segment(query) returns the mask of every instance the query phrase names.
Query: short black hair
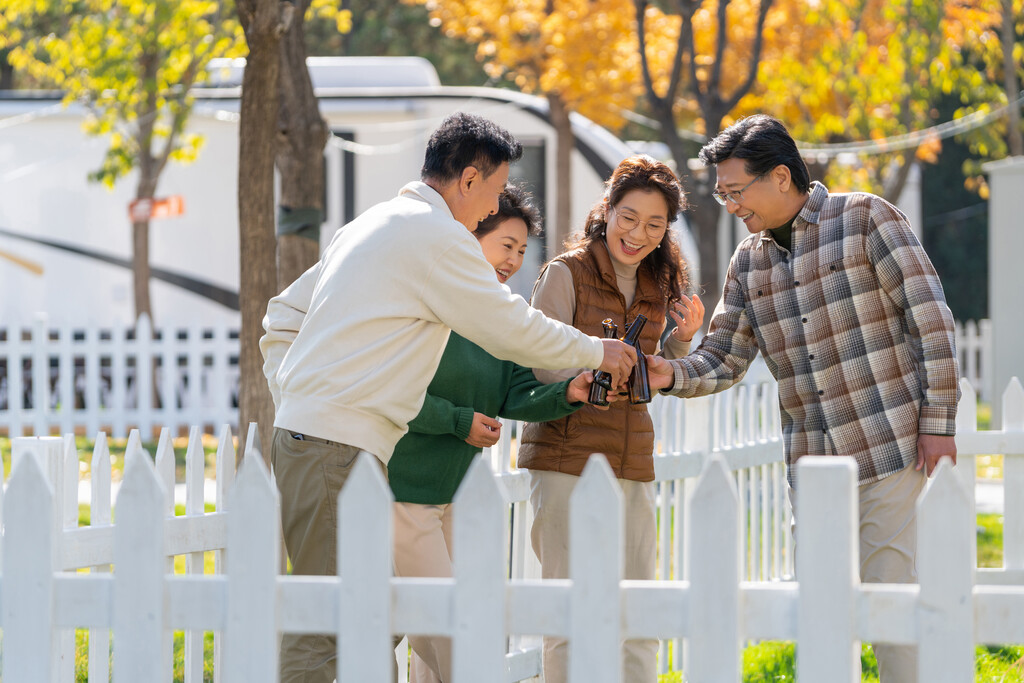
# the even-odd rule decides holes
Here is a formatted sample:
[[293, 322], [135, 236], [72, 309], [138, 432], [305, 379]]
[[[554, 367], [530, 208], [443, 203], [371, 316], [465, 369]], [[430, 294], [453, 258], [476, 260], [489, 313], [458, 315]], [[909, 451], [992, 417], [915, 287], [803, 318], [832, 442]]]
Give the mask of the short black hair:
[[528, 235], [540, 235], [541, 229], [540, 212], [532, 202], [532, 197], [524, 188], [517, 184], [509, 183], [499, 196], [499, 207], [495, 214], [490, 215], [480, 222], [473, 235], [479, 239], [494, 231], [503, 221], [515, 218], [522, 219], [526, 225]]
[[699, 159], [706, 165], [717, 165], [731, 158], [743, 159], [748, 173], [757, 177], [764, 176], [780, 164], [788, 167], [794, 184], [802, 194], [810, 191], [810, 175], [793, 139], [786, 128], [779, 120], [765, 114], [758, 114], [741, 119], [727, 128], [703, 146], [699, 153]]
[[506, 130], [489, 120], [482, 117], [457, 111], [446, 118], [430, 137], [420, 175], [423, 180], [433, 180], [445, 185], [459, 178], [466, 167], [474, 166], [486, 177], [490, 176], [502, 163], [516, 161], [522, 157], [522, 144]]

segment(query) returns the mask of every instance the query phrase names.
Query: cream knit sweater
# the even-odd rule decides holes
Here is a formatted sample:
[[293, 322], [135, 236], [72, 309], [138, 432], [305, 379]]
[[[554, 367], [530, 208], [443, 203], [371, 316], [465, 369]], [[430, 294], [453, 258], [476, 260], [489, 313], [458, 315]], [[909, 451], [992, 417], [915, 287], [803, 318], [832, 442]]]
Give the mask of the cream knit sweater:
[[425, 183], [415, 182], [406, 185], [396, 198], [373, 207], [337, 232], [320, 261], [269, 303], [260, 344], [265, 370], [277, 411], [275, 426], [362, 448], [388, 463], [395, 444], [418, 412], [452, 329], [501, 359], [539, 368], [598, 367], [604, 358], [601, 340], [549, 319], [499, 283], [473, 235], [453, 217], [442, 197]]

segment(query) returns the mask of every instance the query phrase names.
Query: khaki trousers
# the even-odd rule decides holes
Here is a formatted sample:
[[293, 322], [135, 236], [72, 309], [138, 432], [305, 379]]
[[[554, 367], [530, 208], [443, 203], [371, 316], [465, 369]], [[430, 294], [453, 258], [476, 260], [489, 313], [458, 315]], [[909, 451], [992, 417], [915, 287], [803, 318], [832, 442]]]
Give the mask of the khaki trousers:
[[[449, 577], [453, 576], [452, 561], [452, 550], [453, 508], [452, 504], [430, 505], [396, 502], [393, 509], [394, 541], [394, 563], [395, 575], [399, 577]], [[410, 666], [410, 683], [440, 683], [451, 681], [451, 642], [449, 637], [407, 635], [413, 651]]]
[[[580, 477], [558, 472], [531, 470], [531, 503], [535, 516], [531, 532], [532, 546], [541, 564], [543, 578], [569, 578], [569, 496]], [[657, 529], [656, 520], [655, 484], [618, 479], [623, 492], [624, 512], [624, 578], [631, 580], [651, 580], [655, 578]], [[658, 641], [651, 639], [624, 640], [623, 655], [623, 683], [657, 683], [656, 664]], [[568, 678], [568, 640], [545, 636], [543, 648], [544, 683], [565, 683]]]
[[[916, 559], [917, 541], [916, 503], [926, 483], [925, 470], [918, 471], [912, 465], [879, 481], [859, 485], [859, 544], [861, 581], [867, 583], [915, 583], [917, 579]], [[874, 645], [874, 651], [878, 662], [880, 683], [918, 683], [917, 646]], [[796, 523], [795, 490], [788, 489], [794, 512], [794, 539]]]
[[[312, 575], [333, 576], [337, 574], [337, 504], [338, 496], [356, 462], [360, 449], [344, 444], [306, 437], [300, 440], [287, 430], [275, 428], [271, 451], [271, 461], [280, 493], [283, 536], [294, 575]], [[280, 669], [282, 683], [333, 683], [338, 665], [336, 636], [285, 634], [282, 639]], [[381, 465], [386, 479], [388, 470]]]

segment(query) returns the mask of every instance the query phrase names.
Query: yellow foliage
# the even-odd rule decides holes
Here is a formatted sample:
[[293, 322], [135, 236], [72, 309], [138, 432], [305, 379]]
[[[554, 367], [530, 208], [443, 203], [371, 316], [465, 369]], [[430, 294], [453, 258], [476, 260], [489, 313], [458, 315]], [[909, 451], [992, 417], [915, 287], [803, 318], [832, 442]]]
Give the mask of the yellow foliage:
[[622, 123], [621, 108], [631, 108], [639, 92], [639, 60], [636, 49], [633, 5], [630, 0], [562, 0], [554, 3], [550, 11], [546, 0], [520, 0], [514, 3], [495, 2], [491, 0], [405, 0], [413, 4], [424, 4], [430, 11], [430, 16], [446, 34], [477, 44], [477, 55], [489, 76], [509, 79], [525, 92], [559, 95], [570, 109], [580, 112], [601, 124], [618, 128]]

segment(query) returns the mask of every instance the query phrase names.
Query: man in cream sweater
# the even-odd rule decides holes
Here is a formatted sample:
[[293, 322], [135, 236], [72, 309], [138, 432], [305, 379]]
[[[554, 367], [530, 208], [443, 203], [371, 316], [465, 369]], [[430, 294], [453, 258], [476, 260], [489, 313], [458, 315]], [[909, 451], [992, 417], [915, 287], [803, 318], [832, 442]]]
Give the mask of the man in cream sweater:
[[[396, 198], [370, 208], [338, 232], [318, 263], [269, 303], [261, 344], [265, 370], [277, 411], [271, 456], [281, 497], [284, 539], [295, 574], [336, 575], [337, 497], [360, 451], [376, 455], [384, 472], [395, 445], [420, 407], [452, 329], [497, 357], [538, 368], [594, 367], [611, 372], [614, 382], [625, 381], [635, 360], [635, 351], [619, 341], [586, 336], [574, 328], [549, 319], [499, 283], [472, 233], [481, 219], [495, 212], [509, 173], [509, 162], [519, 159], [523, 148], [507, 131], [480, 117], [457, 113], [445, 120], [429, 139], [420, 181], [407, 184]], [[281, 655], [282, 683], [331, 683], [335, 674], [336, 641], [332, 636], [285, 635]]]

